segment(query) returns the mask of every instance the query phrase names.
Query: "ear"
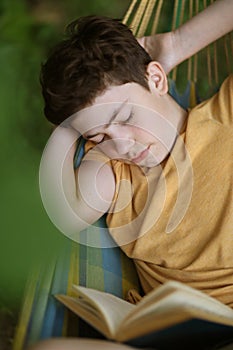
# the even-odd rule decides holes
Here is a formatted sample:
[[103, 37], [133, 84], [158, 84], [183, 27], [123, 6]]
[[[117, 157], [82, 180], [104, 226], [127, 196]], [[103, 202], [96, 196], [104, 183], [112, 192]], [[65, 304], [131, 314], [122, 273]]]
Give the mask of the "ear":
[[153, 61], [148, 64], [147, 68], [147, 72], [148, 82], [149, 88], [152, 93], [156, 92], [160, 94], [158, 95], [163, 95], [167, 93], [168, 91], [168, 83], [166, 75], [162, 67], [158, 62], [154, 61]]

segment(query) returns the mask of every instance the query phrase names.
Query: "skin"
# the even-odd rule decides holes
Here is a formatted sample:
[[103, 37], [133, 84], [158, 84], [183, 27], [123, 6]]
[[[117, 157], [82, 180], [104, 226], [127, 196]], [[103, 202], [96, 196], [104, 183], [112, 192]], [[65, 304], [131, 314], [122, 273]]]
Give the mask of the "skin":
[[[118, 159], [128, 163], [132, 162], [144, 167], [150, 168], [158, 165], [167, 157], [173, 146], [177, 135], [185, 120], [187, 113], [181, 108], [175, 102], [167, 93], [167, 78], [161, 66], [156, 62], [152, 62], [148, 65], [147, 72], [150, 91], [135, 83], [130, 83], [119, 86], [111, 86], [101, 95], [97, 97], [91, 107], [78, 113], [71, 125], [77, 130], [83, 130], [83, 136], [98, 145], [98, 149], [112, 159]], [[101, 112], [101, 121], [98, 117]]]
[[65, 339], [61, 339], [57, 339], [45, 340], [31, 347], [27, 350], [85, 350], [90, 350], [94, 349], [99, 350], [125, 350], [136, 349], [129, 346], [124, 345], [113, 342], [101, 340], [87, 339], [77, 339], [73, 338]]
[[[130, 83], [119, 86], [111, 86], [102, 94], [96, 98], [92, 106], [77, 113], [71, 120], [71, 127], [82, 134], [85, 138], [94, 142], [97, 148], [111, 159], [117, 159], [129, 163], [134, 163], [142, 167], [151, 168], [160, 164], [168, 155], [172, 149], [177, 136], [187, 116], [187, 112], [174, 101], [168, 93], [168, 87], [166, 75], [160, 64], [152, 61], [147, 68], [149, 90], [135, 83]], [[74, 185], [70, 181], [73, 171], [71, 167], [72, 156], [69, 157], [69, 161], [63, 168], [63, 182], [67, 189], [66, 196], [71, 204], [80, 203], [78, 211], [79, 215], [86, 223], [93, 223], [109, 209], [115, 192], [115, 178], [110, 166], [91, 157], [91, 151], [83, 160], [75, 177], [76, 192], [71, 189]], [[73, 197], [71, 201], [72, 192], [78, 200]], [[101, 121], [99, 116], [101, 113]]]
[[[110, 166], [91, 157], [91, 151], [84, 157], [78, 171], [73, 171], [73, 158], [76, 147], [74, 142], [80, 134], [93, 141], [100, 150], [112, 159], [119, 159], [125, 162], [132, 162], [140, 166], [148, 168], [155, 167], [167, 157], [173, 146], [176, 138], [186, 118], [187, 113], [174, 101], [168, 93], [167, 77], [161, 65], [154, 61], [147, 66], [148, 90], [134, 82], [119, 86], [111, 86], [99, 96], [95, 100], [92, 106], [80, 111], [69, 120], [68, 128], [58, 127], [50, 139], [46, 151], [46, 160], [42, 160], [41, 173], [41, 188], [50, 188], [44, 194], [44, 198], [50, 196], [46, 204], [50, 206], [51, 219], [58, 224], [59, 229], [64, 232], [70, 232], [70, 237], [78, 231], [82, 230], [102, 216], [110, 208], [115, 191], [115, 178]], [[62, 188], [61, 182], [57, 175], [61, 174], [62, 168]], [[115, 114], [118, 108], [119, 113]]]
[[215, 41], [224, 35], [233, 30], [233, 22], [232, 18], [233, 10], [233, 0], [217, 0], [201, 12], [172, 32], [143, 37], [138, 39], [139, 43], [143, 46], [153, 59], [158, 61], [163, 66], [164, 70], [167, 74], [176, 66], [202, 49], [214, 41]]

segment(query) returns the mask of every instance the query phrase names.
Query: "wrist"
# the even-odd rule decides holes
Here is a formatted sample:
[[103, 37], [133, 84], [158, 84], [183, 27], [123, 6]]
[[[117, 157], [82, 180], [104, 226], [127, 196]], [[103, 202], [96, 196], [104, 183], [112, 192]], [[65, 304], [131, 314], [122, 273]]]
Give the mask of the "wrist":
[[168, 74], [179, 62], [177, 48], [177, 42], [178, 40], [176, 32], [172, 31], [162, 34], [161, 35], [161, 40], [159, 40], [159, 50], [158, 59], [157, 59], [162, 66], [166, 74]]
[[179, 29], [178, 29], [169, 33], [170, 35], [170, 56], [168, 70], [167, 74], [168, 73], [178, 65], [185, 59], [183, 54], [182, 51], [182, 42], [181, 42]]

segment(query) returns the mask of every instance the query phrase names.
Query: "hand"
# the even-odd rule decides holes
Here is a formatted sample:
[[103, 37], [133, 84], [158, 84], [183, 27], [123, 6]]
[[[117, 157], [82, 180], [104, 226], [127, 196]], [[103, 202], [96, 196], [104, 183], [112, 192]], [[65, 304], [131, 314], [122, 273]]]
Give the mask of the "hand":
[[168, 33], [157, 34], [150, 36], [145, 36], [137, 39], [139, 43], [148, 53], [153, 60], [159, 62], [162, 66], [166, 74], [167, 74], [173, 69], [176, 64], [177, 49], [175, 43], [175, 38], [173, 32], [166, 32]]
[[194, 17], [172, 32], [143, 37], [137, 40], [150, 55], [152, 59], [159, 62], [167, 74], [177, 65], [193, 55], [217, 39], [233, 30], [233, 0], [216, 0], [216, 1]]

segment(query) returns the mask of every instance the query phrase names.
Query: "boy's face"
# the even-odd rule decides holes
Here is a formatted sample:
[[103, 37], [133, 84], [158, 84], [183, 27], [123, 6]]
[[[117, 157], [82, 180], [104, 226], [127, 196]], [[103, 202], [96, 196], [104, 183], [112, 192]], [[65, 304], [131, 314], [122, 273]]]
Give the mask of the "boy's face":
[[96, 98], [92, 106], [78, 112], [72, 122], [72, 126], [82, 134], [87, 139], [92, 141], [97, 144], [97, 147], [111, 159], [118, 159], [128, 163], [134, 163], [140, 166], [150, 168], [158, 165], [165, 159], [173, 147], [177, 134], [177, 129], [172, 120], [172, 116], [168, 115], [169, 107], [163, 104], [168, 102], [162, 100], [163, 96], [155, 89], [147, 90], [140, 85], [135, 83], [129, 83], [119, 86], [112, 86], [101, 95]]

